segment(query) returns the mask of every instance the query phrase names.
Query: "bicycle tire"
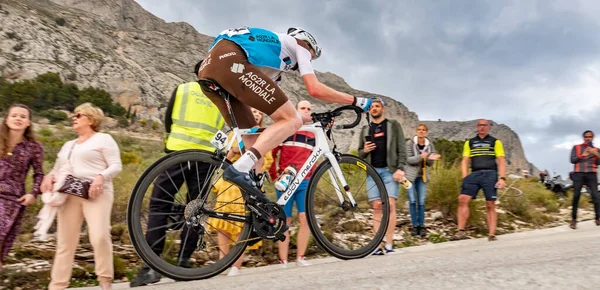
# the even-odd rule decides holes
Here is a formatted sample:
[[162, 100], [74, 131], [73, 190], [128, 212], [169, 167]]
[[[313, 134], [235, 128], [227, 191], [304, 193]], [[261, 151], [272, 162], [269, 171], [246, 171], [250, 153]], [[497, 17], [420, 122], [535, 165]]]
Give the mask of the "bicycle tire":
[[[364, 170], [369, 177], [373, 178], [379, 192], [382, 203], [382, 215], [379, 228], [370, 242], [364, 246], [357, 249], [346, 249], [332, 243], [320, 229], [320, 224], [316, 212], [315, 197], [317, 193], [318, 182], [323, 178], [323, 176], [332, 166], [331, 162], [327, 160], [321, 163], [315, 171], [309, 182], [306, 199], [306, 210], [308, 225], [315, 240], [321, 248], [334, 257], [345, 260], [362, 258], [374, 252], [376, 248], [380, 245], [388, 228], [390, 211], [388, 195], [384, 183], [373, 167], [362, 159], [352, 155], [343, 154], [338, 162], [341, 168], [343, 164], [350, 164], [357, 165]], [[341, 206], [337, 200], [338, 206]], [[345, 175], [344, 178], [349, 179]], [[346, 192], [342, 192], [344, 196]]]
[[[231, 164], [227, 161], [220, 160], [211, 152], [193, 149], [174, 152], [169, 154], [161, 158], [148, 167], [137, 181], [132, 192], [128, 203], [127, 212], [127, 223], [131, 242], [140, 258], [151, 268], [161, 274], [169, 278], [179, 281], [199, 280], [209, 278], [219, 274], [231, 266], [243, 253], [246, 247], [248, 239], [252, 230], [252, 223], [244, 223], [243, 228], [237, 239], [243, 242], [236, 243], [223, 258], [216, 262], [201, 268], [185, 268], [173, 265], [154, 253], [151, 247], [146, 240], [146, 234], [144, 231], [141, 210], [143, 206], [144, 196], [148, 189], [153, 183], [154, 179], [170, 167], [185, 162], [201, 162], [210, 164], [221, 168], [221, 172]], [[211, 185], [205, 187], [210, 189]]]

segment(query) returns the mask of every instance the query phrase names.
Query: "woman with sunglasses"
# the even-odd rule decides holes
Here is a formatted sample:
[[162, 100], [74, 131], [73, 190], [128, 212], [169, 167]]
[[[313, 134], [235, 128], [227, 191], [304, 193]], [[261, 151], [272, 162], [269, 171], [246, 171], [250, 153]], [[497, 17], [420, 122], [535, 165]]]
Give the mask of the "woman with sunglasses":
[[[0, 127], [0, 270], [12, 246], [20, 227], [27, 206], [35, 203], [37, 196], [40, 192], [40, 186], [44, 174], [42, 170], [43, 156], [43, 147], [35, 140], [31, 122], [31, 110], [26, 106], [17, 104], [10, 107]], [[31, 192], [26, 193], [25, 186], [25, 180], [30, 167], [33, 167], [33, 187]]]
[[54, 168], [44, 179], [42, 186], [42, 192], [50, 191], [58, 173], [67, 168], [74, 177], [90, 181], [89, 200], [69, 194], [58, 210], [57, 217], [57, 246], [51, 275], [50, 290], [67, 288], [72, 274], [72, 265], [81, 232], [82, 219], [86, 220], [90, 242], [94, 250], [95, 270], [101, 289], [110, 289], [114, 274], [113, 264], [112, 243], [110, 231], [111, 224], [110, 219], [113, 200], [113, 185], [112, 180], [122, 169], [119, 147], [111, 135], [99, 132], [104, 115], [101, 109], [88, 103], [77, 106], [73, 118], [73, 129], [78, 133], [78, 138], [65, 143], [59, 152]]

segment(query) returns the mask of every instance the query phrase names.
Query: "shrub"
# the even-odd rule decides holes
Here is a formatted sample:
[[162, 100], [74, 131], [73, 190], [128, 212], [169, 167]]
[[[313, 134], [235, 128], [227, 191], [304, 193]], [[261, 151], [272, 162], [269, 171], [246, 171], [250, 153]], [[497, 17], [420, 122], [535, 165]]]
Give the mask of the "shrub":
[[64, 26], [66, 24], [66, 20], [65, 19], [61, 17], [62, 18], [57, 18], [55, 19], [55, 23], [60, 26]]
[[122, 150], [121, 155], [121, 160], [123, 165], [135, 163], [134, 164], [140, 163], [140, 159], [138, 155], [132, 152], [123, 152]]
[[145, 127], [147, 124], [148, 123], [147, 120], [143, 119], [141, 120], [139, 121], [141, 122], [139, 122], [142, 127]]
[[502, 200], [502, 207], [507, 211], [513, 214], [521, 219], [526, 222], [532, 223], [536, 225], [540, 225], [552, 220], [552, 218], [544, 214], [535, 208], [527, 198], [519, 197], [507, 197]]
[[428, 209], [436, 209], [443, 213], [444, 218], [452, 217], [455, 218], [458, 205], [458, 197], [461, 187], [461, 174], [460, 167], [456, 166], [445, 166], [441, 163], [436, 163], [431, 169], [431, 176], [427, 186], [427, 197], [426, 201]]
[[120, 279], [126, 276], [127, 265], [126, 264], [121, 258], [115, 255], [114, 257], [113, 255], [114, 278], [116, 279]]
[[121, 116], [117, 118], [118, 124], [120, 127], [124, 127], [124, 128], [129, 126], [129, 122], [127, 118]]
[[428, 240], [433, 243], [441, 243], [446, 242], [449, 240], [443, 234], [437, 233], [432, 233], [428, 235]]
[[61, 111], [51, 110], [48, 110], [40, 112], [40, 116], [47, 118], [52, 122], [58, 122], [68, 120], [68, 118], [67, 114]]
[[53, 133], [50, 129], [44, 128], [43, 128], [38, 131], [38, 134], [42, 136], [47, 137], [51, 136]]
[[160, 127], [160, 123], [156, 122], [152, 122], [152, 126], [150, 127], [154, 130], [156, 130], [160, 129], [161, 125]]

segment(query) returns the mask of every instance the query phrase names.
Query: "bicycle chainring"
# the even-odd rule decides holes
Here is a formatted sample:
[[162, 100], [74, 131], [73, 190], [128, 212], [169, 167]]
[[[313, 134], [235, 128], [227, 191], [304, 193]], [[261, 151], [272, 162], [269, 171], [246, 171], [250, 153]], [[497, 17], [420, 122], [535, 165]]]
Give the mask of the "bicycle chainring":
[[277, 240], [282, 241], [285, 239], [285, 231], [287, 231], [288, 227], [286, 223], [286, 216], [282, 206], [274, 202], [269, 202], [260, 206], [263, 211], [267, 215], [260, 217], [253, 213], [253, 224], [254, 230], [261, 238], [277, 241]]

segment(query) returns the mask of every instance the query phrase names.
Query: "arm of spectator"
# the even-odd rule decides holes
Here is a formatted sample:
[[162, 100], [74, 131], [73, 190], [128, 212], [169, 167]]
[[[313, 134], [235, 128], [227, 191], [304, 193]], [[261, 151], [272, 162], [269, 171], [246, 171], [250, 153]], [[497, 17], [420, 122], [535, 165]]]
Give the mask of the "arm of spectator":
[[421, 160], [420, 156], [416, 154], [415, 153], [413, 146], [414, 142], [412, 140], [408, 140], [405, 144], [406, 150], [407, 159], [406, 159], [408, 164], [410, 165], [417, 166]]
[[[430, 155], [435, 154], [436, 154], [435, 148], [433, 142], [430, 142]], [[431, 159], [428, 158], [426, 162], [427, 166], [431, 166], [433, 165], [435, 160]]]
[[172, 123], [172, 114], [175, 101], [176, 97], [177, 88], [175, 88], [168, 103], [165, 114], [165, 131], [170, 134]]
[[506, 178], [506, 166], [505, 157], [503, 156], [498, 156], [496, 159], [496, 160], [498, 167], [498, 176]]
[[44, 177], [43, 166], [43, 149], [42, 145], [38, 143], [34, 150], [35, 150], [31, 164], [33, 168], [33, 185], [31, 193], [33, 195], [36, 197], [41, 193], [41, 185]]
[[464, 145], [463, 150], [463, 157], [461, 162], [461, 166], [462, 178], [464, 178], [468, 175], [468, 171], [470, 163], [470, 150], [469, 141], [467, 140]]
[[396, 124], [395, 128], [396, 126], [397, 142], [397, 154], [398, 158], [397, 169], [404, 171], [407, 161], [407, 156], [406, 143], [404, 135], [401, 127], [399, 123], [395, 122]]
[[365, 140], [364, 139], [365, 137], [363, 131], [364, 133], [364, 127], [363, 127], [360, 132], [359, 136], [358, 155], [359, 157], [363, 159], [366, 158], [367, 154], [369, 154], [364, 151]]
[[[572, 148], [571, 155], [571, 163], [574, 164], [575, 164], [582, 161], [587, 155], [579, 154], [577, 151], [579, 146], [575, 146]], [[583, 153], [585, 154], [585, 152]]]
[[505, 186], [506, 170], [505, 153], [502, 142], [500, 140], [496, 140], [494, 148], [498, 170], [498, 177], [499, 179], [496, 185], [499, 188], [504, 188]]
[[108, 167], [100, 173], [104, 178], [105, 182], [106, 181], [112, 180], [118, 173], [122, 171], [122, 163], [120, 155], [120, 151], [118, 145], [115, 141], [108, 133], [102, 142], [104, 146], [102, 150], [103, 157], [108, 165]]

